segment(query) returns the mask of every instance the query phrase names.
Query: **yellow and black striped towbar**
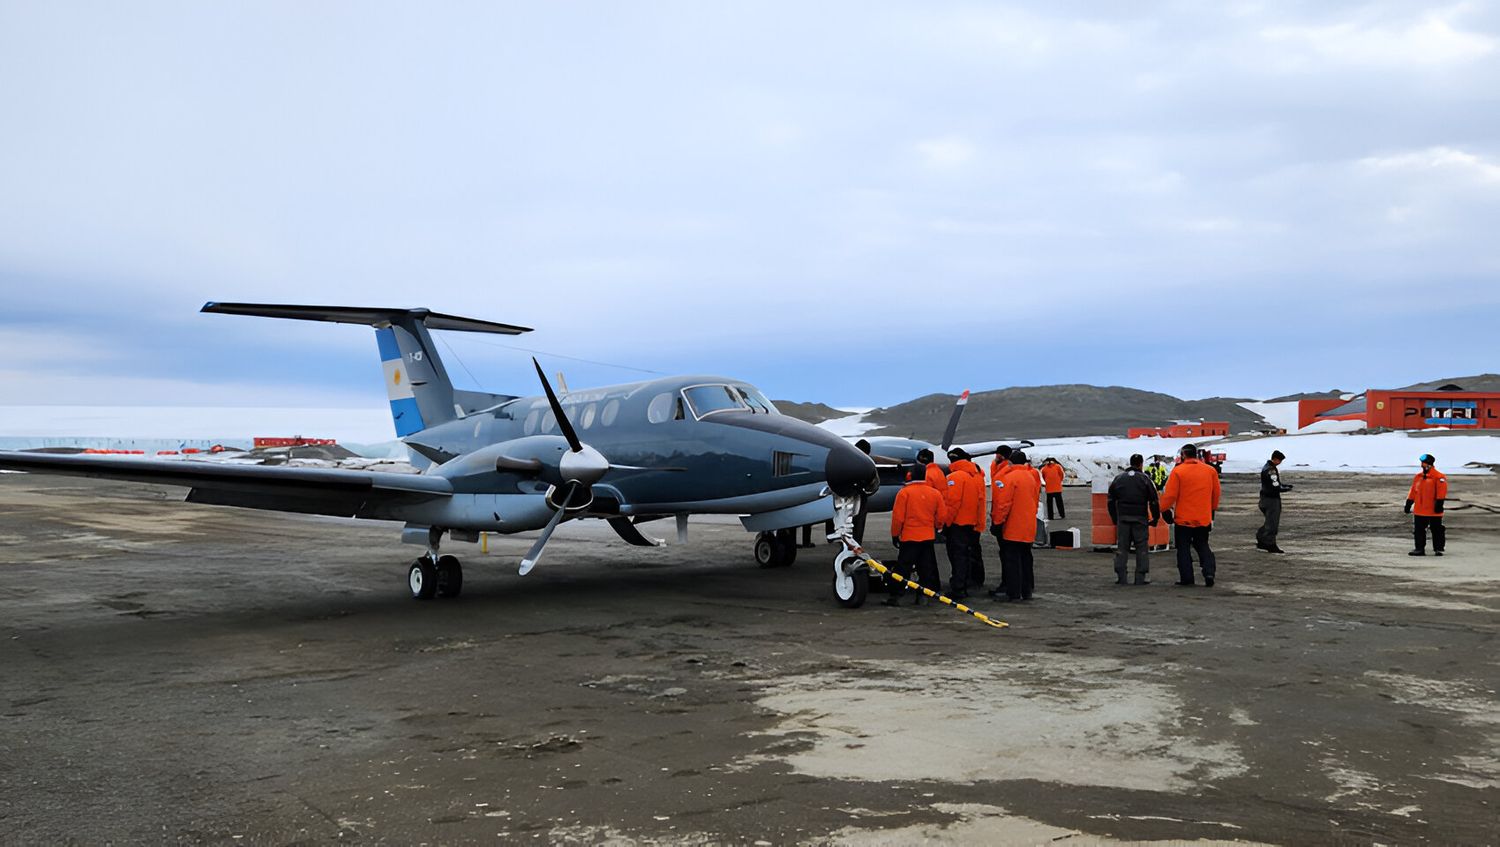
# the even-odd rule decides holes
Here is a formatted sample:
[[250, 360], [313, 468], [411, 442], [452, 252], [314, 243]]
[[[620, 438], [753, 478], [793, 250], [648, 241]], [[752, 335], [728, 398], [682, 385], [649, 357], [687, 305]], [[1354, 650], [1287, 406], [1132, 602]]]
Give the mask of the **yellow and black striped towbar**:
[[918, 591], [958, 611], [969, 615], [986, 624], [996, 628], [1007, 628], [1010, 624], [990, 617], [953, 600], [929, 588], [924, 587], [919, 584], [896, 573], [859, 549], [855, 554], [860, 556], [871, 569], [902, 584], [908, 589]]

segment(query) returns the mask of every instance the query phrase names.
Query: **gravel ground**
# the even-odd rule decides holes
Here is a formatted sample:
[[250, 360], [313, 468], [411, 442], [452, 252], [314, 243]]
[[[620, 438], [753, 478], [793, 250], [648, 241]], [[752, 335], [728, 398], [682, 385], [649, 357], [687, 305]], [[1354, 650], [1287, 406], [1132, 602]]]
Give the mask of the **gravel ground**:
[[[1500, 840], [1500, 516], [1500, 479], [1455, 477], [1449, 556], [1409, 559], [1401, 478], [1305, 474], [1287, 498], [1282, 557], [1253, 550], [1255, 479], [1230, 475], [1215, 540], [1220, 574], [1215, 588], [1175, 588], [1171, 555], [1155, 557], [1153, 586], [1116, 588], [1107, 555], [1041, 550], [1035, 601], [982, 607], [1013, 625], [998, 631], [946, 609], [837, 608], [828, 591], [829, 548], [805, 550], [791, 569], [755, 569], [748, 535], [731, 522], [694, 522], [688, 546], [627, 548], [601, 523], [566, 525], [533, 575], [514, 574], [530, 536], [450, 547], [467, 562], [464, 597], [418, 604], [404, 595], [405, 561], [394, 526], [186, 505], [176, 489], [0, 474], [0, 842], [15, 842], [825, 844], [1117, 842], [1494, 843]], [[1088, 518], [1087, 491], [1067, 490], [1071, 513]], [[869, 537], [884, 538], [885, 517], [875, 516]]]

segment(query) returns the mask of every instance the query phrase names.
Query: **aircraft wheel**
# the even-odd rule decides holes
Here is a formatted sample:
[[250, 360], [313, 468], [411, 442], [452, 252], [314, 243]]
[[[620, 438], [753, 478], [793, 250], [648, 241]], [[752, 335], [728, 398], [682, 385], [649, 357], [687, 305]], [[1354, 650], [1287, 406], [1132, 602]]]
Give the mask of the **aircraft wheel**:
[[435, 566], [436, 578], [436, 593], [438, 597], [445, 598], [457, 597], [461, 593], [463, 584], [463, 573], [461, 563], [455, 556], [445, 555], [439, 558]]
[[769, 568], [779, 566], [781, 555], [781, 546], [773, 535], [769, 533], [760, 533], [756, 538], [754, 544], [754, 553], [757, 564], [763, 568]]
[[423, 600], [432, 598], [436, 593], [438, 581], [436, 569], [431, 561], [424, 557], [414, 561], [409, 568], [408, 575], [408, 586], [414, 599]]
[[833, 580], [833, 587], [834, 593], [840, 604], [846, 608], [858, 608], [864, 604], [869, 590], [869, 571], [862, 567], [849, 574], [837, 573]]

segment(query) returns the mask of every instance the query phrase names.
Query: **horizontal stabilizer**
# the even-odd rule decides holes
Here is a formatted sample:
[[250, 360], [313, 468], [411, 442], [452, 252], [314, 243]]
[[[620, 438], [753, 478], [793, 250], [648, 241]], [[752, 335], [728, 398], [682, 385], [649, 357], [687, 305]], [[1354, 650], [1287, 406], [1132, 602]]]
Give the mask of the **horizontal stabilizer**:
[[373, 326], [390, 324], [406, 319], [422, 323], [429, 329], [516, 335], [532, 331], [527, 327], [439, 313], [424, 309], [403, 309], [326, 306], [208, 302], [203, 307], [201, 312], [329, 322]]

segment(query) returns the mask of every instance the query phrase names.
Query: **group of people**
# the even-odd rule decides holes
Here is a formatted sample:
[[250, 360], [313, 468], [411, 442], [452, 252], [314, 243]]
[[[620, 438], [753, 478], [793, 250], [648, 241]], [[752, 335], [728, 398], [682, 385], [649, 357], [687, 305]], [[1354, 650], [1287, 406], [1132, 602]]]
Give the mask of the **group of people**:
[[[1179, 575], [1178, 585], [1195, 585], [1192, 556], [1196, 552], [1204, 586], [1214, 586], [1217, 562], [1208, 539], [1222, 497], [1218, 469], [1200, 461], [1194, 444], [1182, 447], [1181, 458], [1161, 487], [1154, 483], [1158, 475], [1143, 467], [1143, 457], [1137, 453], [1130, 458], [1130, 467], [1113, 480], [1108, 491], [1108, 510], [1117, 531], [1115, 566], [1118, 585], [1127, 585], [1127, 563], [1132, 550], [1135, 554], [1134, 584], [1149, 584], [1149, 528], [1162, 520], [1175, 525], [1176, 556]], [[1446, 535], [1442, 520], [1447, 494], [1447, 477], [1435, 468], [1435, 458], [1429, 453], [1418, 458], [1422, 469], [1414, 478], [1407, 495], [1404, 512], [1413, 515], [1414, 556], [1425, 556], [1426, 538], [1430, 531], [1435, 556], [1444, 556]], [[1278, 543], [1282, 494], [1294, 487], [1281, 481], [1279, 468], [1286, 456], [1276, 449], [1261, 470], [1258, 508], [1264, 519], [1256, 534], [1256, 549], [1275, 554], [1285, 553]]]
[[[1047, 458], [1038, 469], [1023, 451], [1001, 446], [989, 468], [989, 480], [961, 447], [948, 451], [950, 466], [947, 474], [936, 464], [931, 450], [922, 450], [895, 499], [891, 520], [892, 543], [898, 550], [895, 572], [907, 580], [915, 573], [920, 584], [938, 591], [941, 585], [936, 554], [937, 541], [944, 541], [951, 570], [947, 595], [958, 601], [983, 587], [986, 577], [981, 538], [986, 525], [997, 540], [1001, 564], [999, 585], [988, 593], [996, 601], [1029, 601], [1035, 588], [1033, 550], [1038, 538], [1038, 505], [1045, 498], [1048, 520], [1065, 517], [1061, 496], [1064, 469], [1055, 459]], [[1150, 584], [1150, 528], [1164, 520], [1173, 526], [1179, 586], [1195, 586], [1194, 556], [1205, 587], [1215, 585], [1216, 558], [1209, 539], [1222, 496], [1219, 469], [1203, 461], [1195, 445], [1187, 444], [1163, 483], [1158, 484], [1160, 462], [1146, 468], [1142, 454], [1131, 455], [1128, 467], [1111, 482], [1107, 496], [1108, 512], [1118, 531], [1114, 566], [1118, 585], [1132, 584], [1128, 566], [1132, 553], [1135, 559], [1133, 585]], [[1405, 511], [1413, 515], [1414, 550], [1408, 555], [1424, 556], [1428, 532], [1436, 555], [1444, 555], [1446, 537], [1442, 520], [1447, 492], [1447, 477], [1436, 469], [1434, 456], [1425, 453], [1407, 496]], [[1282, 495], [1294, 487], [1281, 481], [1279, 468], [1286, 456], [1277, 449], [1261, 469], [1258, 507], [1264, 519], [1256, 534], [1256, 548], [1276, 555], [1284, 552], [1278, 544]], [[892, 582], [886, 605], [899, 605], [905, 588]], [[916, 605], [926, 601], [922, 593], [913, 593]]]
[[1222, 492], [1218, 470], [1199, 460], [1196, 446], [1189, 444], [1182, 448], [1181, 457], [1170, 473], [1159, 498], [1157, 488], [1143, 466], [1143, 458], [1139, 453], [1130, 457], [1128, 468], [1110, 483], [1107, 502], [1109, 514], [1117, 529], [1115, 567], [1118, 585], [1129, 584], [1127, 566], [1131, 551], [1135, 554], [1134, 585], [1149, 584], [1149, 528], [1163, 520], [1174, 525], [1179, 577], [1177, 585], [1195, 586], [1192, 555], [1197, 554], [1204, 585], [1214, 586], [1216, 573], [1216, 559], [1209, 542], [1214, 516], [1220, 505]]
[[[942, 534], [951, 568], [947, 594], [954, 600], [966, 599], [985, 584], [986, 577], [981, 538], [986, 525], [997, 540], [1001, 565], [999, 584], [988, 595], [998, 601], [1023, 601], [1031, 598], [1035, 585], [1032, 549], [1037, 539], [1037, 507], [1045, 493], [1049, 516], [1063, 517], [1062, 496], [1063, 467], [1051, 458], [1035, 469], [1023, 451], [1001, 446], [990, 466], [988, 479], [964, 449], [949, 450], [950, 467], [946, 475], [934, 461], [933, 452], [923, 449], [896, 498], [891, 517], [892, 543], [899, 551], [895, 571], [905, 579], [916, 573], [920, 584], [937, 590], [941, 584], [935, 551], [938, 535]], [[887, 605], [899, 605], [903, 588], [893, 584]], [[916, 593], [914, 603], [923, 604], [925, 597]]]

